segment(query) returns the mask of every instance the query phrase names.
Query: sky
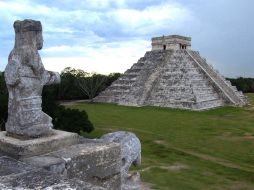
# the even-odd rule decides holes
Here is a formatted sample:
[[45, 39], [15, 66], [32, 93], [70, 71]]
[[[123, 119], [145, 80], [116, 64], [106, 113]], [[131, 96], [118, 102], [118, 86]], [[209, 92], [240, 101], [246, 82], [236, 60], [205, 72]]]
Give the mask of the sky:
[[14, 45], [14, 33], [13, 24], [15, 20], [33, 19], [41, 21], [43, 28], [44, 47], [40, 52], [45, 69], [61, 72], [65, 67], [71, 67], [84, 70], [88, 72], [95, 72], [104, 74], [108, 74], [114, 72], [123, 72], [129, 68], [141, 58], [146, 52], [151, 50], [151, 37], [176, 34], [192, 37], [192, 49], [200, 52], [201, 56], [205, 57], [208, 63], [226, 77], [254, 77], [254, 12], [253, 10], [254, 4], [253, 0], [160, 0], [46, 0], [0, 0], [0, 71], [4, 70], [7, 63], [8, 56]]

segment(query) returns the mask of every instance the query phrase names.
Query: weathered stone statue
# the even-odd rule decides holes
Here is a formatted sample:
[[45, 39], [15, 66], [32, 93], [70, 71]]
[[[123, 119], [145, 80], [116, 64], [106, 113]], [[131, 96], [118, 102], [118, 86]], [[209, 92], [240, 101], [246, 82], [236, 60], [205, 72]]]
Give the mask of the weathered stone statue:
[[[5, 78], [9, 93], [9, 99], [8, 120], [6, 124], [6, 131], [0, 131], [0, 189], [67, 189], [112, 190], [141, 190], [138, 186], [133, 187], [133, 180], [128, 180], [129, 183], [122, 184], [122, 173], [127, 171], [121, 168], [121, 147], [120, 143], [105, 142], [101, 140], [86, 139], [74, 133], [51, 129], [52, 127], [52, 120], [49, 116], [42, 112], [41, 105], [41, 95], [43, 86], [60, 82], [60, 78], [59, 74], [45, 70], [38, 52], [42, 47], [43, 42], [42, 37], [42, 27], [40, 21], [27, 20], [22, 21], [15, 21], [14, 26], [16, 35], [15, 48], [11, 51], [5, 73]], [[127, 161], [126, 170], [134, 157], [130, 155], [131, 160], [125, 156]], [[126, 145], [131, 145], [136, 141], [126, 139]], [[130, 149], [131, 152], [136, 149]]]
[[43, 44], [42, 31], [42, 26], [40, 21], [28, 20], [22, 21], [15, 21], [14, 25], [15, 33], [15, 45], [9, 56], [7, 65], [5, 71], [5, 79], [9, 93], [8, 116], [8, 120], [5, 126], [8, 135], [25, 138], [30, 138], [43, 136], [48, 134], [53, 126], [52, 123], [52, 118], [43, 112], [41, 106], [42, 101], [41, 96], [42, 90], [44, 85], [48, 85], [60, 82], [60, 77], [58, 73], [45, 70], [40, 57], [38, 50], [42, 49]]
[[121, 158], [122, 162], [121, 169], [121, 174], [122, 190], [140, 190], [140, 177], [139, 173], [137, 173], [129, 174], [129, 169], [132, 165], [136, 166], [141, 165], [141, 145], [140, 141], [137, 136], [133, 133], [124, 131], [119, 131], [117, 132], [109, 133], [102, 136], [101, 139], [105, 142], [110, 142], [119, 143], [121, 148]]

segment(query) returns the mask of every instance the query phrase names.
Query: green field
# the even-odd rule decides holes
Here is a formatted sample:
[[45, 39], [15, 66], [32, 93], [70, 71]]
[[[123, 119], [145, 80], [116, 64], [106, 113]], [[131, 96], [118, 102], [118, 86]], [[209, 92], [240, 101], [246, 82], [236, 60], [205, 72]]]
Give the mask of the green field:
[[248, 94], [252, 104], [243, 108], [225, 107], [202, 112], [186, 111], [182, 110], [151, 107], [131, 107], [119, 106], [111, 104], [85, 103], [79, 103], [71, 105], [71, 107], [87, 111], [90, 119], [95, 126], [95, 130], [86, 137], [98, 137], [105, 133], [119, 130], [132, 131], [141, 139], [142, 147], [142, 167], [132, 169], [141, 171], [142, 181], [150, 185], [151, 189], [160, 189], [167, 190], [171, 189], [190, 190], [194, 189], [231, 190], [254, 190], [254, 94]]

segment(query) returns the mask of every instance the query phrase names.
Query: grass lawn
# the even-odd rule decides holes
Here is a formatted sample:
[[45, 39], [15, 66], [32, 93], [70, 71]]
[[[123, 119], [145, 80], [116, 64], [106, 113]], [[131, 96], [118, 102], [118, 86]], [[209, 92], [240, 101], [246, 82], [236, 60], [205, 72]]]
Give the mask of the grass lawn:
[[223, 190], [227, 189], [232, 190], [254, 190], [254, 94], [248, 94], [252, 105], [243, 108], [225, 107], [202, 112], [187, 111], [183, 110], [152, 107], [131, 107], [119, 106], [111, 104], [87, 103], [77, 103], [70, 106], [70, 107], [82, 110], [86, 110], [90, 118], [96, 129], [90, 134], [84, 134], [88, 137], [98, 137], [106, 133], [119, 130], [132, 131], [141, 139], [142, 147], [142, 166], [132, 169], [141, 171], [142, 181], [149, 183], [152, 189], [156, 189], [167, 190], [171, 189], [190, 190], [195, 189], [215, 190], [219, 189]]

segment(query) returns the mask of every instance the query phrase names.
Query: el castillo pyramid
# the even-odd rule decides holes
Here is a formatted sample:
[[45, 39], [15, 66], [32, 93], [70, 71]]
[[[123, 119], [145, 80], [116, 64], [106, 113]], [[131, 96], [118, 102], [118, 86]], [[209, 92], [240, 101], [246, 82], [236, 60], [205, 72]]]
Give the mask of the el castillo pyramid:
[[177, 35], [170, 35], [166, 36], [152, 38], [152, 50], [145, 53], [144, 57], [141, 58], [117, 80], [104, 91], [97, 96], [94, 100], [100, 102], [116, 103], [121, 105], [136, 106], [155, 106], [187, 109], [196, 110], [204, 110], [227, 105], [240, 106], [245, 105], [248, 101], [241, 91], [238, 91], [235, 86], [234, 86], [208, 64], [204, 58], [200, 56], [199, 52], [191, 50], [191, 38]]

